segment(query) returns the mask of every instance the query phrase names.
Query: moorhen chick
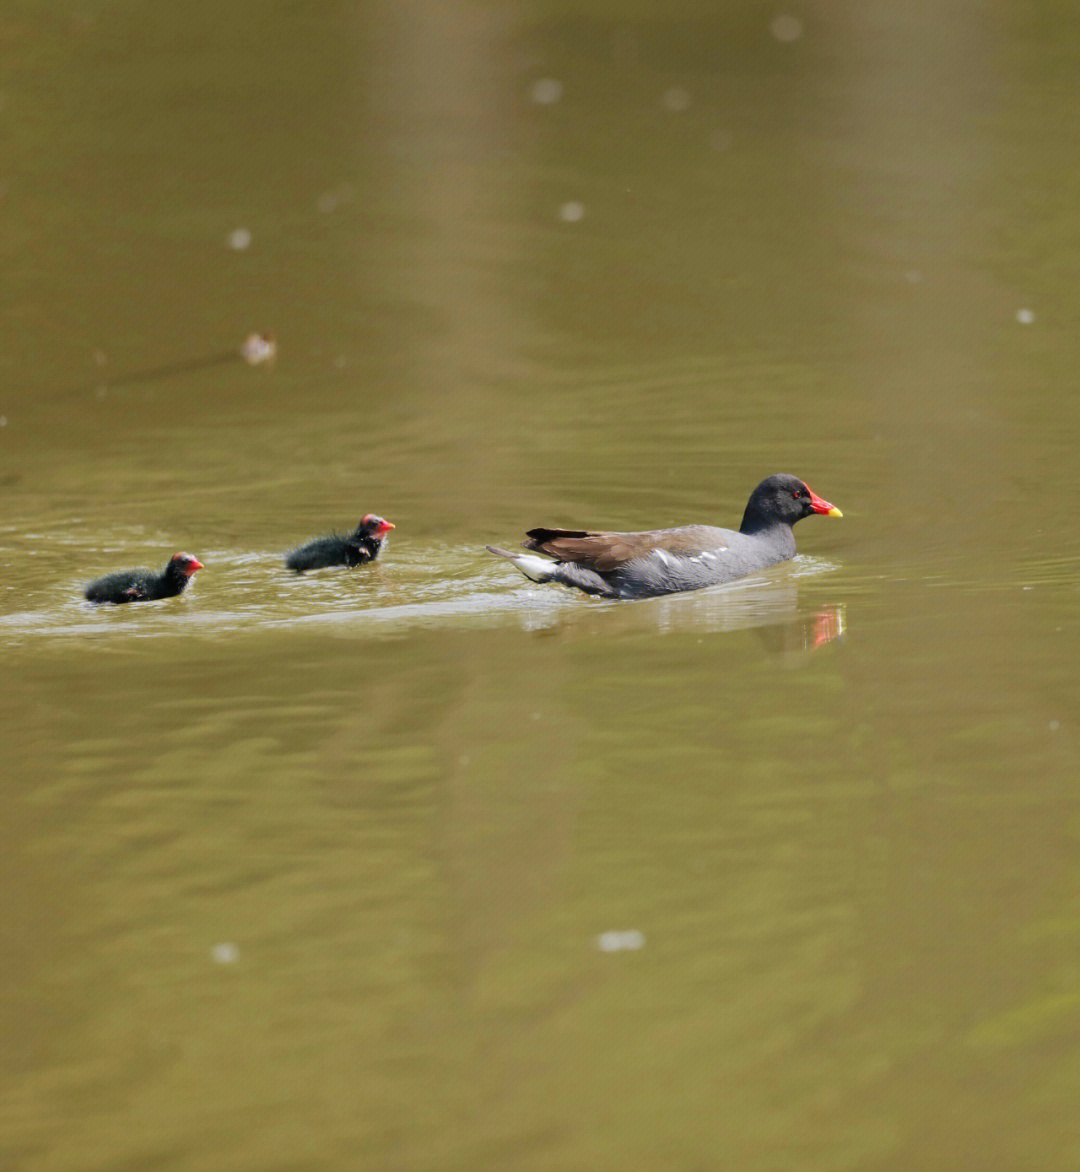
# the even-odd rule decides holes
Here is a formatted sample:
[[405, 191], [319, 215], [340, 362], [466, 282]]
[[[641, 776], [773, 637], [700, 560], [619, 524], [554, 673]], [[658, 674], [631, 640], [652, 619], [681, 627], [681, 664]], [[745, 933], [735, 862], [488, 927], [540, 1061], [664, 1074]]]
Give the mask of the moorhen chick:
[[337, 565], [356, 566], [375, 560], [378, 556], [387, 533], [396, 526], [375, 514], [366, 514], [351, 535], [345, 536], [334, 533], [313, 540], [293, 550], [286, 556], [285, 565], [299, 573], [309, 570]]
[[796, 551], [792, 525], [813, 513], [841, 517], [841, 510], [816, 495], [800, 478], [779, 473], [763, 480], [751, 494], [738, 531], [699, 525], [634, 533], [536, 528], [528, 531], [523, 547], [549, 555], [555, 561], [487, 546], [488, 551], [511, 561], [527, 577], [536, 582], [556, 582], [607, 598], [634, 599], [696, 589], [734, 580], [793, 557]]
[[190, 578], [204, 566], [192, 554], [178, 553], [173, 556], [160, 574], [143, 568], [112, 573], [92, 582], [85, 590], [85, 597], [89, 602], [121, 604], [140, 601], [158, 600], [181, 594], [187, 586]]

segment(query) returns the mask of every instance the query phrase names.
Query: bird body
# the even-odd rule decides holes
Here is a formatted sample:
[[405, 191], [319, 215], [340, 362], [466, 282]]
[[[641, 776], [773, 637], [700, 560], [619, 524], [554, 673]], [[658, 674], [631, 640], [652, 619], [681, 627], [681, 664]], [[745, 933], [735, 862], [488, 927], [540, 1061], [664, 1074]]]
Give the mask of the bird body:
[[334, 533], [314, 539], [291, 551], [286, 557], [286, 566], [299, 573], [309, 570], [338, 565], [355, 566], [376, 560], [384, 543], [386, 534], [396, 526], [374, 514], [366, 514], [352, 535], [342, 535]]
[[533, 582], [556, 582], [604, 597], [630, 599], [697, 589], [733, 580], [793, 557], [796, 551], [792, 525], [812, 513], [841, 516], [840, 510], [813, 493], [803, 481], [788, 475], [774, 475], [763, 481], [750, 496], [739, 531], [700, 525], [636, 532], [616, 532], [538, 528], [528, 530], [523, 546], [549, 558], [519, 554], [488, 546], [489, 551], [510, 560]]
[[176, 553], [160, 574], [144, 568], [115, 572], [94, 581], [85, 588], [86, 600], [96, 603], [126, 604], [132, 602], [158, 600], [178, 595], [183, 592], [194, 573], [205, 567], [192, 555], [185, 553]]

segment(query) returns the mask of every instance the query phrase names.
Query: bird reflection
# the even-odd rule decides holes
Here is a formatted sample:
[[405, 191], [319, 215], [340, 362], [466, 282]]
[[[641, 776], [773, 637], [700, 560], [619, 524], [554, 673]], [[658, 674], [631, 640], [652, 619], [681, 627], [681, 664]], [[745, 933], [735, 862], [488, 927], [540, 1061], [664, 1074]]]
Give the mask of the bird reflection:
[[781, 654], [814, 651], [839, 638], [845, 631], [844, 607], [832, 604], [808, 612], [799, 609], [797, 578], [789, 576], [779, 580], [748, 579], [740, 583], [635, 602], [594, 603], [545, 613], [530, 624], [534, 630], [550, 634], [567, 634], [651, 631], [662, 634], [723, 633], [753, 629], [770, 652]]
[[843, 607], [833, 606], [812, 614], [800, 615], [790, 621], [762, 627], [758, 629], [761, 640], [771, 651], [779, 653], [813, 651], [840, 637], [844, 632]]

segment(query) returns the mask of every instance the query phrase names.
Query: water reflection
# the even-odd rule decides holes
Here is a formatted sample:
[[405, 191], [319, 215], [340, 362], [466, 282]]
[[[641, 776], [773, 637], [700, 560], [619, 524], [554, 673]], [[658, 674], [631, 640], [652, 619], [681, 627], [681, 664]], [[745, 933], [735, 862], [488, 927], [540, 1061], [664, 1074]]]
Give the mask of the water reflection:
[[[715, 587], [629, 603], [603, 600], [584, 600], [586, 605], [539, 610], [525, 625], [531, 628], [579, 634], [648, 633], [663, 635], [693, 633], [727, 633], [749, 629], [759, 630], [768, 649], [775, 652], [813, 650], [843, 635], [845, 627], [843, 606], [823, 606], [812, 612], [800, 612], [798, 578], [832, 568], [814, 559], [804, 559], [800, 565], [771, 572], [782, 577], [762, 575]], [[531, 600], [551, 588], [523, 591]]]

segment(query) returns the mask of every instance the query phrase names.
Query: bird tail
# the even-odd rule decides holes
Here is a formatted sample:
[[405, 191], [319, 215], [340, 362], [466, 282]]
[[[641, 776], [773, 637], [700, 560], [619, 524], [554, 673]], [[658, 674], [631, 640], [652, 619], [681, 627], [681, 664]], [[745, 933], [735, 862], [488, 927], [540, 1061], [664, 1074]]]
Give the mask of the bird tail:
[[521, 573], [534, 582], [543, 583], [553, 580], [557, 575], [557, 564], [545, 558], [508, 551], [490, 545], [485, 548], [492, 554], [504, 558], [514, 564]]

